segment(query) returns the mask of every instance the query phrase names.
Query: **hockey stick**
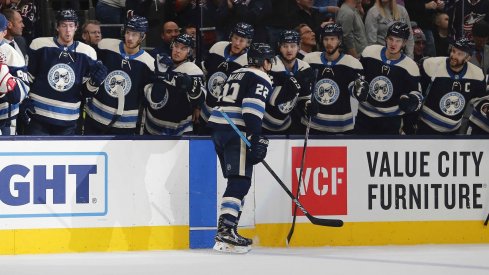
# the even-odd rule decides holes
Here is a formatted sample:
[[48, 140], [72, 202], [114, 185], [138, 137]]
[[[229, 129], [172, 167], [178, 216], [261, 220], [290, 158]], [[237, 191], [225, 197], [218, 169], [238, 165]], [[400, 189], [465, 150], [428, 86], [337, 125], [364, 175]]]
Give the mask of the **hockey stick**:
[[[268, 171], [274, 178], [288, 195], [309, 220], [313, 224], [322, 226], [339, 227], [343, 226], [343, 221], [334, 219], [323, 219], [312, 216], [302, 205], [292, 193], [278, 176], [268, 164], [264, 159], [261, 163], [262, 163]], [[232, 121], [226, 113], [219, 109], [217, 109], [226, 120], [233, 129], [239, 136], [242, 140], [242, 141], [246, 143], [247, 147], [250, 147], [251, 145], [247, 138], [246, 138]]]
[[487, 226], [489, 221], [489, 214], [488, 214], [485, 220], [484, 225], [485, 226]]

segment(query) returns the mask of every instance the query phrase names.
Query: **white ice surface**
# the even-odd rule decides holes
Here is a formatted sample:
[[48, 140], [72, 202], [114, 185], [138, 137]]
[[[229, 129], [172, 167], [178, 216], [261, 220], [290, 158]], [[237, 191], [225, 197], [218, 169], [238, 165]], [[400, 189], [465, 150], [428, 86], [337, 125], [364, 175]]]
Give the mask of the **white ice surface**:
[[296, 275], [323, 274], [352, 274], [367, 275], [402, 274], [417, 275], [421, 274], [440, 275], [462, 274], [467, 275], [489, 275], [489, 245], [421, 245], [415, 246], [342, 247], [306, 248], [254, 248], [250, 253], [243, 255], [220, 254], [209, 249], [197, 250], [109, 253], [93, 253], [34, 255], [0, 256], [0, 275], [22, 275], [26, 274], [45, 275], [64, 275], [135, 274], [139, 275], [164, 274], [225, 274], [229, 275], [292, 274]]

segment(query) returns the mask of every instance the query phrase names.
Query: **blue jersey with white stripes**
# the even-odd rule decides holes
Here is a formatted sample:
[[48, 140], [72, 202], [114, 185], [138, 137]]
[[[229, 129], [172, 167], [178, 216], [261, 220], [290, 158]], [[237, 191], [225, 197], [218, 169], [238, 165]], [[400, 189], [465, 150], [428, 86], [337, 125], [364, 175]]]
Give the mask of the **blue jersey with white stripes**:
[[230, 73], [247, 65], [247, 56], [246, 52], [236, 56], [230, 54], [231, 43], [226, 41], [216, 42], [210, 49], [209, 53], [204, 63], [205, 70], [207, 74], [206, 76], [207, 80], [207, 88], [208, 94], [201, 112], [201, 117], [207, 122], [213, 107], [217, 105], [217, 102], [222, 93], [222, 89]]
[[466, 63], [461, 71], [457, 73], [452, 71], [449, 64], [449, 58], [445, 57], [433, 57], [425, 60], [421, 68], [422, 84], [425, 91], [432, 81], [431, 87], [426, 96], [426, 100], [420, 112], [420, 120], [438, 132], [451, 132], [457, 130], [461, 124], [464, 111], [471, 100], [476, 100], [487, 95], [484, 75], [481, 69], [471, 63]]
[[19, 111], [19, 103], [26, 97], [29, 92], [27, 67], [23, 58], [13, 47], [3, 41], [0, 44], [0, 63], [7, 65], [12, 76], [14, 77], [17, 84], [14, 90], [5, 94], [4, 96], [0, 97], [0, 125], [4, 125], [8, 121], [15, 118]]
[[223, 88], [222, 96], [218, 100], [217, 105], [213, 110], [209, 119], [209, 127], [216, 129], [231, 129], [227, 121], [216, 108], [219, 108], [226, 113], [237, 126], [241, 130], [247, 133], [248, 135], [261, 133], [262, 121], [265, 110], [265, 105], [272, 90], [271, 81], [268, 75], [264, 72], [256, 68], [241, 68], [231, 73], [226, 82]]
[[[152, 85], [148, 85], [145, 89], [145, 95], [147, 102], [145, 128], [148, 133], [155, 135], [164, 135], [179, 136], [185, 133], [193, 131], [192, 115], [194, 107], [188, 97], [187, 92], [176, 86], [174, 83], [157, 80]], [[192, 62], [185, 62], [173, 70], [174, 73], [183, 73], [193, 77], [202, 84], [203, 82], [203, 73], [201, 69]], [[201, 96], [205, 96], [205, 88], [201, 85]]]
[[[353, 130], [354, 126], [353, 115], [351, 105], [349, 88], [358, 77], [363, 74], [363, 68], [361, 63], [356, 59], [350, 55], [342, 54], [334, 61], [328, 61], [325, 56], [325, 52], [314, 52], [306, 55], [303, 60], [309, 63], [312, 69], [318, 73], [316, 84], [313, 88], [313, 100], [318, 103], [318, 114], [311, 118], [311, 122], [310, 127], [316, 130], [331, 133], [340, 133]], [[307, 126], [308, 120], [304, 115], [301, 119], [303, 124]]]
[[[111, 127], [129, 129], [136, 128], [138, 117], [140, 104], [142, 104], [144, 97], [144, 87], [152, 82], [154, 73], [154, 58], [142, 49], [135, 54], [129, 56], [125, 53], [123, 41], [113, 39], [103, 39], [98, 43], [99, 53], [99, 58], [108, 69], [109, 72], [103, 84], [96, 95], [87, 103], [86, 110], [87, 114], [96, 121], [104, 125], [110, 124], [115, 115], [121, 115]], [[118, 109], [122, 108], [122, 113], [117, 114]]]
[[79, 117], [83, 85], [89, 81], [89, 70], [96, 62], [97, 58], [95, 50], [91, 47], [83, 43], [76, 41], [71, 46], [64, 46], [59, 44], [56, 37], [44, 37], [35, 39], [31, 44], [29, 51], [29, 62], [28, 66], [30, 81], [32, 82], [30, 96], [33, 102], [36, 113], [35, 115], [38, 120], [51, 124], [63, 126], [74, 125]]
[[410, 58], [403, 54], [396, 60], [389, 60], [386, 56], [386, 48], [379, 45], [372, 45], [365, 48], [360, 59], [362, 65], [365, 73], [365, 79], [369, 83], [369, 94], [367, 101], [359, 103], [359, 111], [370, 117], [399, 117], [405, 113], [398, 107], [401, 95], [405, 95], [410, 93], [414, 93], [421, 96], [420, 78], [419, 69], [415, 62]]
[[[304, 76], [313, 74], [309, 65], [309, 64], [297, 58], [291, 71], [286, 68], [280, 56], [275, 56], [275, 63], [272, 67], [270, 74], [273, 84], [273, 90], [271, 94], [270, 99], [267, 103], [266, 110], [263, 121], [263, 128], [273, 132], [279, 132], [287, 130], [292, 123], [291, 114], [292, 110], [296, 107], [298, 102], [302, 100], [307, 100], [310, 96], [310, 82], [306, 80]], [[289, 77], [295, 77], [302, 88], [300, 90], [293, 98], [289, 95], [285, 95], [287, 99], [285, 102], [280, 102], [280, 97], [284, 97], [283, 94], [291, 93], [284, 88], [285, 82]], [[312, 79], [312, 77], [307, 78]]]

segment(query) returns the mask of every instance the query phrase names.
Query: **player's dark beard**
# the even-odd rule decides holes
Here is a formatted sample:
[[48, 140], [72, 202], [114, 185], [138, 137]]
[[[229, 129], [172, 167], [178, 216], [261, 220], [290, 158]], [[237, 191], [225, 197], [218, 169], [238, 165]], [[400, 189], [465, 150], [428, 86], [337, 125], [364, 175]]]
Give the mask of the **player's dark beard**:
[[328, 55], [332, 55], [336, 54], [336, 53], [339, 49], [340, 45], [337, 46], [331, 50], [328, 50], [326, 47], [326, 52]]

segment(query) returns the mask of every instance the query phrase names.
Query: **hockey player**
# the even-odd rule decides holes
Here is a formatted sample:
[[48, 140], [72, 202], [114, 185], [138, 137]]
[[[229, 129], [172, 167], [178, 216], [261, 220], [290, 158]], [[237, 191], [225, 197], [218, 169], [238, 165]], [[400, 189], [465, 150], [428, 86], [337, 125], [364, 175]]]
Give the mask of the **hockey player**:
[[292, 112], [300, 100], [302, 104], [310, 97], [310, 88], [313, 74], [308, 63], [296, 58], [299, 51], [300, 36], [298, 32], [289, 30], [283, 31], [280, 35], [278, 44], [280, 53], [275, 58], [275, 64], [270, 72], [273, 79], [273, 91], [267, 104], [263, 122], [264, 133], [269, 134], [303, 134], [303, 132], [294, 133], [291, 128], [292, 122]]
[[30, 80], [32, 83], [30, 96], [35, 112], [26, 130], [29, 135], [74, 135], [77, 124], [84, 86], [90, 91], [95, 92], [104, 80], [108, 71], [102, 63], [98, 62], [95, 50], [86, 44], [74, 40], [74, 36], [78, 26], [78, 18], [74, 10], [60, 10], [56, 16], [58, 36], [54, 37], [44, 37], [35, 39], [30, 46], [28, 67]]
[[236, 125], [247, 137], [251, 144], [248, 151], [246, 145], [223, 117], [219, 110], [214, 109], [209, 120], [209, 127], [213, 129], [212, 137], [221, 166], [224, 177], [228, 180], [227, 186], [222, 198], [217, 233], [215, 238], [216, 242], [214, 249], [225, 252], [245, 253], [249, 251], [249, 247], [252, 243], [251, 239], [244, 238], [238, 234], [237, 227], [241, 213], [244, 199], [250, 188], [253, 166], [263, 160], [266, 156], [268, 143], [267, 138], [261, 135], [262, 125], [262, 120], [266, 102], [272, 90], [271, 81], [267, 74], [272, 65], [274, 54], [269, 45], [260, 43], [251, 44], [248, 54], [248, 68], [242, 68], [232, 72], [223, 88], [222, 95], [219, 99], [216, 107], [227, 114]]
[[172, 54], [171, 58], [164, 53], [163, 56], [157, 55], [157, 61], [155, 65], [155, 73], [157, 78], [152, 85], [147, 85], [145, 89], [145, 96], [148, 103], [146, 109], [145, 132], [154, 135], [163, 135], [180, 136], [186, 133], [192, 133], [193, 130], [192, 119], [193, 110], [205, 100], [205, 91], [203, 85], [203, 71], [193, 63], [189, 61], [192, 56], [192, 50], [194, 46], [193, 38], [187, 34], [181, 34], [172, 41], [171, 48]]
[[388, 29], [386, 37], [386, 46], [374, 45], [369, 46], [364, 50], [360, 59], [364, 69], [365, 74], [365, 78], [369, 83], [369, 95], [366, 101], [359, 104], [359, 110], [355, 122], [355, 132], [358, 134], [387, 134], [396, 135], [400, 134], [403, 114], [415, 112], [421, 108], [423, 98], [420, 91], [419, 74], [419, 70], [415, 62], [404, 54], [403, 50], [410, 35], [410, 30], [407, 24], [400, 22], [395, 22]]
[[222, 89], [227, 78], [234, 70], [241, 68], [247, 65], [247, 50], [251, 43], [254, 34], [254, 30], [252, 26], [246, 23], [237, 23], [231, 32], [229, 39], [231, 41], [222, 41], [218, 42], [212, 46], [206, 59], [204, 62], [204, 71], [206, 71], [207, 85], [208, 94], [201, 110], [201, 123], [206, 124], [212, 110], [212, 109], [222, 95]]
[[363, 68], [361, 64], [357, 59], [350, 55], [341, 53], [340, 49], [342, 41], [343, 31], [341, 26], [335, 23], [324, 25], [321, 31], [320, 40], [324, 48], [324, 52], [313, 52], [306, 55], [303, 60], [309, 63], [311, 67], [317, 74], [317, 80], [310, 100], [307, 105], [306, 114], [302, 117], [301, 121], [306, 127], [309, 122], [308, 116], [311, 116], [310, 134], [351, 134], [354, 128], [354, 123], [350, 97], [353, 96], [360, 101], [365, 101], [368, 94], [368, 84], [363, 77]]
[[8, 22], [6, 18], [3, 14], [0, 14], [0, 96], [0, 135], [15, 135], [15, 118], [19, 111], [19, 103], [25, 98], [29, 91], [27, 75], [27, 69], [23, 58], [16, 50], [3, 40], [4, 36], [6, 35]]
[[113, 39], [103, 39], [98, 43], [100, 59], [108, 67], [109, 73], [103, 86], [100, 90], [86, 106], [87, 117], [85, 121], [84, 133], [89, 135], [106, 134], [126, 135], [139, 134], [140, 130], [139, 125], [142, 115], [142, 105], [144, 98], [144, 87], [152, 82], [154, 73], [154, 59], [146, 52], [141, 47], [141, 43], [145, 39], [148, 26], [148, 22], [146, 18], [135, 15], [125, 24], [124, 37], [124, 41]]
[[[426, 99], [420, 113], [417, 131], [417, 134], [456, 134], [461, 126], [462, 118], [465, 109], [471, 100], [478, 100], [487, 95], [483, 72], [480, 68], [469, 62], [473, 48], [473, 43], [466, 38], [462, 38], [452, 43], [449, 57], [435, 57], [426, 59], [423, 63], [421, 71], [422, 85], [426, 93]], [[475, 114], [471, 121], [477, 121], [475, 117], [483, 117], [487, 112], [482, 104], [474, 109]], [[484, 125], [479, 123], [479, 127]]]

